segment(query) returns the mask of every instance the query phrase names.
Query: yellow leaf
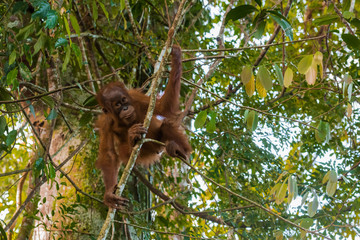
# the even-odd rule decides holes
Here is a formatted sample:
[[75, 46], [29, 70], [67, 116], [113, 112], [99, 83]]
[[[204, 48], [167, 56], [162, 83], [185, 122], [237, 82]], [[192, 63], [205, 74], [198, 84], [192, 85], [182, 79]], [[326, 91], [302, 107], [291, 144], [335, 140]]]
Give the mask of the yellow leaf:
[[349, 103], [348, 102], [347, 109], [347, 117], [350, 118], [352, 113], [352, 105]]
[[275, 199], [276, 204], [278, 204], [278, 205], [282, 203], [284, 201], [286, 194], [287, 190], [287, 186], [286, 181], [287, 183], [286, 179], [282, 184], [276, 197], [276, 201]]
[[291, 68], [289, 67], [288, 67], [285, 72], [284, 77], [284, 85], [287, 89], [291, 84], [293, 79], [293, 72]]
[[345, 83], [347, 84], [351, 84], [353, 80], [351, 76], [347, 74], [345, 74], [344, 79]]
[[250, 81], [246, 84], [245, 85], [245, 89], [248, 96], [250, 97], [254, 94], [255, 88], [254, 76], [252, 74]]
[[241, 78], [242, 83], [245, 85], [250, 81], [253, 75], [252, 71], [252, 67], [249, 65], [247, 65], [243, 67], [242, 71], [240, 76]]
[[263, 98], [265, 98], [267, 94], [266, 90], [265, 89], [262, 85], [257, 76], [256, 84], [256, 88], [258, 92], [260, 97]]
[[298, 65], [298, 69], [299, 73], [304, 74], [306, 74], [311, 66], [312, 66], [313, 58], [313, 56], [311, 55], [307, 55], [309, 56], [306, 56], [300, 61]]
[[316, 65], [314, 66], [315, 65], [311, 66], [308, 70], [305, 75], [306, 80], [309, 85], [314, 85], [316, 80], [317, 70]]
[[314, 55], [313, 62], [318, 65], [320, 65], [322, 63], [323, 59], [323, 54], [321, 52], [317, 51]]
[[329, 176], [331, 171], [332, 170], [328, 171], [325, 175], [322, 180], [322, 184], [326, 183], [329, 179]]

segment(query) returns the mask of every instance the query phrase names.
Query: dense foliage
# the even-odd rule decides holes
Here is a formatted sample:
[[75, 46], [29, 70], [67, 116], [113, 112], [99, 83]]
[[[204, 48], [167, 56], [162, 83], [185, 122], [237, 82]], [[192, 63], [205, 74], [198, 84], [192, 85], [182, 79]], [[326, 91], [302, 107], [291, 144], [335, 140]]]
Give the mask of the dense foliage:
[[[271, 1], [259, 0], [225, 1], [95, 0], [72, 1], [20, 0], [5, 0], [0, 3], [0, 177], [0, 239], [49, 239], [97, 239], [108, 209], [102, 203], [104, 188], [100, 171], [95, 168], [99, 136], [93, 124], [100, 111], [93, 94], [110, 81], [122, 81], [129, 87], [137, 87], [147, 91], [176, 14], [180, 9], [180, 21], [172, 41], [183, 48], [183, 78], [181, 94], [184, 123], [193, 149], [190, 164], [164, 156], [161, 161], [148, 169], [138, 166], [128, 183], [123, 195], [131, 200], [129, 208], [116, 214], [110, 233], [117, 239], [193, 239], [302, 239], [355, 239], [360, 237], [360, 188], [359, 113], [360, 3], [354, 0], [329, 1]], [[167, 65], [162, 74], [161, 90], [165, 87], [169, 69]]]

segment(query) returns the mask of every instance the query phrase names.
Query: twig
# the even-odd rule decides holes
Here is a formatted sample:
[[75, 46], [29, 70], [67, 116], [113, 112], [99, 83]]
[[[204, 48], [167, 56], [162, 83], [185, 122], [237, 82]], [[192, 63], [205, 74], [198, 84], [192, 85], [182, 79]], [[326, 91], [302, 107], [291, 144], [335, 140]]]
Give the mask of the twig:
[[348, 30], [352, 35], [355, 35], [354, 31], [352, 29], [349, 24], [345, 19], [340, 11], [337, 7], [334, 1], [332, 1], [330, 2], [334, 5], [334, 9], [336, 13], [337, 13], [340, 18], [342, 22]]
[[24, 172], [27, 172], [33, 170], [30, 168], [25, 168], [27, 169], [18, 170], [10, 172], [5, 173], [1, 173], [0, 176], [1, 177], [9, 176], [12, 175]]
[[[167, 39], [158, 59], [158, 61], [155, 65], [154, 72], [154, 80], [153, 80], [149, 91], [151, 92], [149, 104], [146, 116], [145, 115], [144, 127], [148, 130], [155, 106], [158, 86], [160, 85], [163, 68], [166, 63], [166, 59], [170, 52], [170, 46], [172, 42], [180, 21], [180, 18], [183, 17], [182, 12], [186, 0], [182, 0], [180, 4], [172, 26], [169, 30]], [[134, 147], [131, 154], [128, 162], [119, 181], [118, 186], [116, 193], [117, 195], [121, 195], [126, 185], [130, 173], [134, 166], [141, 147], [143, 143], [143, 140], [137, 143]], [[109, 208], [108, 214], [98, 237], [98, 239], [106, 239], [112, 220], [114, 219], [116, 210], [111, 208]], [[129, 2], [125, 0], [125, 4], [130, 16], [132, 17]], [[133, 30], [137, 32], [137, 28]]]

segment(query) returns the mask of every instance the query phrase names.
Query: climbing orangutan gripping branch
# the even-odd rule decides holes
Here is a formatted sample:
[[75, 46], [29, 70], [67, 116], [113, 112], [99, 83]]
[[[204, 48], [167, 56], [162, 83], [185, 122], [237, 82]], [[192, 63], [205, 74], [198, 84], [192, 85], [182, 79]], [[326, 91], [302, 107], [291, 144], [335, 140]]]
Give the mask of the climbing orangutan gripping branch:
[[136, 143], [145, 133], [147, 138], [153, 139], [162, 142], [165, 146], [152, 142], [145, 142], [141, 148], [140, 155], [135, 163], [146, 166], [158, 161], [164, 149], [169, 156], [176, 157], [188, 158], [192, 150], [187, 138], [181, 125], [179, 102], [182, 70], [181, 53], [181, 47], [174, 45], [171, 54], [172, 58], [170, 75], [169, 80], [163, 95], [157, 100], [153, 116], [148, 131], [143, 126], [143, 124], [148, 107], [150, 98], [144, 94], [138, 89], [133, 89], [127, 90], [123, 83], [117, 82], [110, 83], [100, 90], [97, 96], [98, 102], [103, 109], [103, 113], [99, 118], [96, 124], [99, 129], [100, 135], [100, 143], [98, 159], [95, 165], [102, 170], [105, 187], [104, 201], [107, 206], [118, 209], [126, 205], [128, 200], [115, 194], [119, 168], [121, 163], [127, 164], [133, 147]]

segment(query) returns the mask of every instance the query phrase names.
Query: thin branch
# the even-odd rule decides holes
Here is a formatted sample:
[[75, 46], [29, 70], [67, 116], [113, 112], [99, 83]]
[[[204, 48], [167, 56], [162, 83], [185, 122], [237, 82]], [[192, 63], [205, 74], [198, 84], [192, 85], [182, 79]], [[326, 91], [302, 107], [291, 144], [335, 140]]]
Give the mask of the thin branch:
[[313, 37], [302, 39], [291, 41], [287, 41], [279, 43], [269, 43], [265, 45], [250, 46], [248, 47], [234, 48], [214, 49], [185, 49], [181, 51], [184, 52], [222, 52], [229, 51], [227, 52], [238, 51], [242, 51], [250, 49], [264, 48], [268, 48], [274, 46], [279, 46], [285, 44], [285, 45], [294, 44], [294, 43], [310, 41], [322, 39], [326, 37], [326, 35], [320, 35], [322, 36]]
[[[144, 126], [147, 130], [149, 128], [151, 120], [155, 106], [157, 95], [157, 91], [161, 81], [161, 77], [166, 60], [170, 52], [170, 47], [173, 40], [175, 34], [179, 26], [180, 20], [185, 14], [182, 15], [182, 10], [186, 1], [187, 0], [182, 0], [179, 6], [178, 11], [171, 27], [169, 30], [167, 40], [160, 54], [157, 62], [154, 69], [154, 80], [153, 80], [149, 91], [151, 92], [149, 104], [146, 116], [145, 117]], [[117, 195], [121, 195], [126, 185], [126, 183], [134, 166], [141, 147], [143, 143], [143, 140], [137, 143], [134, 147], [131, 154], [128, 162], [119, 181], [118, 186], [116, 193]], [[98, 237], [98, 239], [106, 239], [111, 223], [115, 216], [116, 209], [109, 208], [108, 214]], [[128, 0], [125, 0], [126, 7], [129, 12], [129, 16], [132, 18], [130, 6]], [[137, 25], [133, 25], [134, 31], [138, 32], [136, 26]]]
[[18, 170], [10, 172], [5, 173], [1, 173], [0, 176], [1, 177], [9, 176], [12, 175], [21, 173], [26, 172], [28, 172], [32, 170], [31, 168], [25, 168], [27, 169]]
[[267, 213], [279, 219], [280, 220], [285, 222], [295, 227], [308, 233], [312, 234], [331, 240], [331, 238], [323, 235], [319, 233], [316, 231], [312, 231], [292, 222], [292, 221], [289, 220], [283, 217], [277, 213], [269, 209], [258, 203], [243, 196], [234, 192], [226, 187], [225, 187], [206, 176], [199, 171], [193, 166], [188, 162], [184, 159], [180, 158], [179, 159], [188, 166], [194, 171], [208, 181], [209, 181], [218, 187], [233, 195], [247, 202], [248, 202], [256, 207], [261, 209]]
[[354, 31], [352, 29], [349, 24], [345, 19], [340, 11], [337, 7], [334, 1], [332, 1], [330, 2], [334, 5], [334, 9], [338, 16], [340, 17], [341, 21], [352, 35], [355, 35]]

